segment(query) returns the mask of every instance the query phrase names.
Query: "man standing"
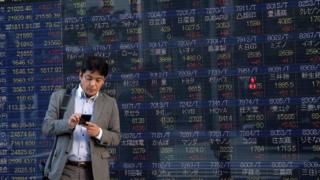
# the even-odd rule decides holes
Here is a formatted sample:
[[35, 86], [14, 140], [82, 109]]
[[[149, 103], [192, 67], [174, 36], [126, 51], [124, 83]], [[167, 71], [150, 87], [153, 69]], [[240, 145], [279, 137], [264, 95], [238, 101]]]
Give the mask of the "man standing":
[[[47, 135], [52, 135], [56, 137], [53, 148], [49, 156], [45, 166], [44, 175], [51, 180], [109, 180], [109, 169], [108, 160], [109, 156], [108, 147], [118, 145], [120, 141], [120, 124], [118, 107], [115, 99], [100, 91], [104, 84], [108, 73], [108, 65], [104, 59], [96, 57], [90, 56], [83, 63], [79, 75], [80, 83], [78, 87], [74, 88], [71, 92], [71, 96], [65, 112], [62, 118], [58, 118], [61, 110], [61, 105], [67, 90], [58, 90], [51, 95], [49, 105], [44, 120], [42, 128], [42, 132]], [[81, 117], [89, 117], [88, 121], [84, 122], [80, 121]]]

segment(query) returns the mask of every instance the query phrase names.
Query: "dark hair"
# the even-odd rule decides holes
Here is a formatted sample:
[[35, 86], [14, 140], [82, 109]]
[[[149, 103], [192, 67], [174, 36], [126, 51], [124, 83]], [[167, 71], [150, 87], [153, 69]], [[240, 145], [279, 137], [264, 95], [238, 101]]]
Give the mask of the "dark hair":
[[93, 71], [91, 72], [97, 71], [102, 75], [105, 77], [108, 75], [108, 65], [105, 59], [101, 57], [91, 56], [89, 56], [82, 62], [82, 66], [80, 71], [83, 73], [87, 71]]

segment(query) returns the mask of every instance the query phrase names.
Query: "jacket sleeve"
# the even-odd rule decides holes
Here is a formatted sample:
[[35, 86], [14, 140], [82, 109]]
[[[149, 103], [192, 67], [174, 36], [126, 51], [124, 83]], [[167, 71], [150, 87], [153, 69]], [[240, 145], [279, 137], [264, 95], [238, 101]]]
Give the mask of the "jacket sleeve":
[[109, 146], [117, 146], [120, 142], [120, 123], [119, 112], [116, 100], [112, 98], [112, 109], [111, 118], [108, 125], [107, 129], [102, 129], [103, 133], [101, 138], [100, 143]]
[[72, 133], [72, 130], [69, 129], [68, 124], [68, 119], [58, 119], [59, 117], [59, 110], [62, 100], [64, 93], [62, 90], [54, 92], [52, 95], [51, 95], [49, 103], [42, 126], [42, 133], [45, 135], [59, 135], [67, 133]]

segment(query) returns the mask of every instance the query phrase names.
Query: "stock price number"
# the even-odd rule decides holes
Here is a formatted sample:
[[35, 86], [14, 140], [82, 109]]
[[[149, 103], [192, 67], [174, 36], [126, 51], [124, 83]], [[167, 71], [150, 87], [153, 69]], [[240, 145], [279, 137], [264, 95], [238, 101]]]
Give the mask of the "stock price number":
[[13, 138], [23, 138], [21, 137], [28, 138], [32, 138], [36, 137], [36, 132], [34, 131], [12, 131], [14, 132], [10, 132], [10, 137]]
[[217, 83], [217, 88], [220, 96], [222, 96], [224, 98], [229, 99], [233, 97], [233, 94], [234, 86], [232, 82], [220, 82], [222, 83]]
[[25, 158], [21, 158], [17, 157], [19, 158], [11, 158], [7, 161], [9, 161], [9, 164], [32, 164], [36, 163], [36, 158], [29, 158], [23, 157]]
[[28, 104], [24, 103], [26, 104], [9, 104], [8, 106], [8, 110], [11, 111], [18, 111], [33, 110], [37, 108], [32, 104]]
[[195, 84], [197, 85], [188, 85], [187, 88], [189, 98], [193, 100], [199, 100], [201, 99], [201, 95], [202, 87], [200, 84]]
[[16, 33], [16, 38], [19, 39], [32, 39], [33, 37], [33, 33], [31, 32], [25, 32], [21, 33]]
[[47, 46], [62, 46], [62, 41], [60, 40], [45, 40], [44, 43], [45, 48]]
[[134, 147], [132, 150], [133, 157], [132, 158], [133, 160], [140, 161], [145, 160], [147, 159], [146, 154], [146, 149], [143, 147]]
[[29, 83], [34, 82], [34, 77], [14, 77], [13, 79], [12, 77], [12, 83], [14, 84], [16, 84], [23, 83], [21, 84], [25, 83]]
[[159, 93], [162, 100], [169, 101], [174, 99], [175, 97], [174, 88], [171, 86], [161, 86], [163, 87], [159, 87]]
[[244, 121], [247, 123], [251, 123], [253, 124], [255, 128], [260, 129], [265, 127], [265, 121], [264, 123], [265, 118], [264, 114], [246, 114], [244, 117]]
[[[33, 50], [17, 50], [16, 52], [16, 56], [20, 58], [25, 57], [33, 57]], [[30, 63], [28, 64], [22, 64], [25, 65], [30, 65]], [[32, 60], [27, 60], [30, 61]], [[33, 65], [33, 60], [32, 63]]]
[[63, 87], [62, 85], [41, 85], [40, 87], [40, 91], [43, 92], [50, 92], [60, 89], [64, 88]]
[[36, 171], [35, 167], [15, 167], [14, 169], [14, 173], [18, 174], [27, 173], [35, 173]]
[[167, 130], [174, 130], [175, 128], [175, 123], [176, 121], [174, 117], [172, 116], [162, 116], [161, 118], [160, 116], [160, 121], [163, 128]]
[[35, 180], [38, 178], [35, 176], [31, 176], [27, 177], [23, 176], [19, 177], [21, 176], [14, 176], [10, 178], [13, 180]]
[[290, 89], [295, 87], [295, 86], [294, 82], [290, 81], [283, 81], [281, 82], [275, 82], [274, 84], [276, 89]]
[[145, 127], [144, 122], [144, 120], [145, 122], [144, 117], [138, 117], [136, 118], [132, 118], [132, 130], [135, 131], [141, 132], [145, 131]]
[[11, 15], [10, 17], [10, 14], [7, 18], [8, 21], [22, 21], [33, 20], [33, 19], [32, 15]]
[[33, 65], [34, 63], [35, 62], [31, 59], [27, 60], [29, 59], [20, 59], [22, 60], [18, 59], [20, 60], [13, 60], [12, 63], [14, 66], [18, 66], [23, 65], [23, 66], [28, 65]]
[[182, 25], [182, 31], [186, 32], [185, 33], [185, 36], [189, 38], [199, 38], [203, 36], [200, 31], [201, 31], [201, 25], [199, 24], [188, 24], [186, 25]]
[[35, 154], [36, 150], [34, 149], [13, 149], [11, 150], [10, 151], [10, 155], [13, 156], [34, 156], [36, 153]]
[[312, 86], [317, 89], [319, 89], [315, 92], [320, 92], [319, 90], [320, 88], [320, 80], [316, 79], [318, 80], [313, 80], [312, 82]]
[[23, 75], [34, 74], [34, 68], [20, 68], [18, 69], [12, 69], [12, 73], [15, 75]]
[[176, 153], [174, 153], [173, 147], [172, 149], [167, 147], [159, 147], [160, 149], [160, 155], [164, 160], [168, 161], [172, 161], [176, 160], [177, 156]]
[[311, 115], [311, 119], [314, 121], [320, 121], [320, 113], [318, 112], [312, 112]]
[[18, 101], [32, 101], [34, 99], [34, 95], [17, 95], [19, 96], [15, 96], [15, 99]]
[[276, 146], [276, 150], [279, 152], [281, 152], [292, 153], [297, 152], [298, 149], [296, 145], [284, 144], [286, 145], [280, 145]]
[[134, 87], [130, 89], [130, 94], [131, 92], [132, 98], [131, 96], [132, 101], [137, 102], [143, 101], [144, 99], [145, 90], [144, 88]]
[[63, 71], [62, 67], [43, 67], [41, 68], [40, 69], [40, 73], [44, 74], [51, 73], [62, 73], [62, 69]]
[[231, 52], [226, 52], [227, 51], [223, 52], [217, 52], [217, 63], [218, 67], [227, 67], [231, 66], [232, 62], [232, 57]]
[[281, 17], [283, 18], [279, 18], [277, 22], [281, 27], [282, 32], [292, 32], [294, 30], [293, 19], [292, 17]]
[[11, 143], [11, 145], [15, 147], [19, 146], [20, 147], [31, 146], [35, 146], [36, 144], [37, 143], [33, 140], [12, 140]]
[[12, 92], [15, 93], [27, 93], [34, 92], [35, 91], [35, 87], [33, 86], [22, 86], [20, 87], [12, 87]]
[[33, 43], [32, 41], [16, 41], [16, 43], [15, 43], [17, 48], [32, 48], [34, 44]]

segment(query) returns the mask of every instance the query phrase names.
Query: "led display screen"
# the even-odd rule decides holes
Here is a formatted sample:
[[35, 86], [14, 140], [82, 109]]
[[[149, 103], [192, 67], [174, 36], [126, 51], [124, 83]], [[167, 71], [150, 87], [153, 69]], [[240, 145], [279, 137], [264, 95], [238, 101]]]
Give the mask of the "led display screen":
[[109, 149], [111, 156], [110, 161], [111, 179], [116, 180], [179, 180], [248, 179], [263, 180], [275, 179], [288, 180], [317, 179], [320, 174], [320, 0], [293, 0], [289, 1], [261, 0], [77, 0], [46, 1], [0, 0], [0, 179], [36, 179], [41, 177], [41, 163], [45, 161], [51, 148], [53, 138], [41, 135], [41, 126], [51, 93], [55, 90], [67, 87], [74, 87], [79, 84], [78, 70], [82, 59], [89, 55], [104, 57], [108, 63], [110, 72], [103, 91], [117, 99], [120, 112], [122, 138], [119, 147]]

